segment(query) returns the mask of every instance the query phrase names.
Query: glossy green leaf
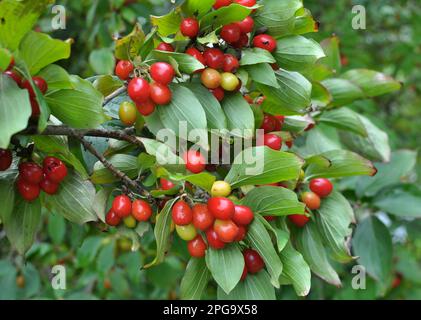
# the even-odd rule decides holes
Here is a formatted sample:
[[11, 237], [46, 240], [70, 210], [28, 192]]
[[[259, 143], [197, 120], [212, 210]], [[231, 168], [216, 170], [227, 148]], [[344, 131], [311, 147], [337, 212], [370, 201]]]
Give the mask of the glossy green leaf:
[[182, 299], [187, 300], [199, 300], [205, 290], [208, 283], [211, 278], [211, 274], [207, 268], [205, 259], [191, 258], [187, 265], [186, 270], [180, 285], [180, 294]]
[[0, 197], [2, 200], [2, 204], [0, 207], [0, 221], [5, 221], [10, 218], [10, 217], [13, 213], [13, 211], [15, 203], [15, 189], [11, 185], [12, 182], [8, 180], [0, 180]]
[[318, 121], [343, 130], [350, 131], [359, 135], [364, 136], [368, 135], [366, 128], [358, 114], [350, 109], [345, 107], [328, 111], [323, 112]]
[[364, 94], [360, 87], [349, 81], [344, 79], [335, 78], [331, 78], [322, 81], [321, 84], [329, 91], [332, 96], [333, 100], [330, 105], [334, 107], [346, 105], [356, 100], [364, 98]]
[[116, 41], [115, 50], [114, 54], [117, 59], [122, 60], [132, 60], [138, 55], [141, 48], [144, 43], [145, 39], [145, 35], [140, 24], [136, 24], [134, 28], [131, 33], [124, 37]]
[[211, 28], [213, 29], [235, 22], [241, 21], [251, 14], [253, 9], [257, 8], [257, 6], [251, 7], [247, 7], [240, 5], [236, 3], [233, 3], [228, 6], [225, 6], [218, 9], [210, 12], [203, 16], [203, 17], [200, 21], [200, 28], [206, 30]]
[[259, 48], [247, 48], [242, 51], [242, 56], [240, 61], [240, 65], [242, 66], [258, 64], [263, 63], [275, 63], [276, 61], [275, 59], [269, 51]]
[[[129, 155], [123, 154], [116, 154], [107, 159], [115, 168], [116, 168], [124, 173], [130, 178], [137, 178], [140, 169], [137, 157]], [[96, 184], [107, 184], [120, 180], [115, 175], [100, 162], [99, 161], [95, 163], [93, 173], [91, 177], [91, 181]]]
[[153, 26], [157, 27], [158, 34], [164, 37], [166, 37], [170, 35], [175, 34], [179, 29], [181, 21], [181, 17], [179, 13], [178, 13], [174, 10], [171, 11], [171, 12], [163, 16], [151, 16], [151, 22]]
[[194, 15], [200, 18], [210, 10], [211, 10], [215, 2], [215, 0], [186, 0], [183, 4], [181, 8], [186, 15], [187, 16], [192, 16]]
[[250, 76], [255, 82], [270, 86], [272, 87], [279, 88], [279, 83], [278, 85], [277, 79], [274, 72], [272, 68], [269, 64], [265, 63], [258, 63], [260, 64], [255, 64], [246, 66], [245, 69], [249, 74]]
[[318, 82], [312, 82], [311, 102], [315, 105], [321, 107], [325, 107], [331, 103], [332, 99], [332, 97], [328, 90], [321, 84]]
[[320, 43], [326, 55], [326, 57], [321, 60], [320, 63], [325, 65], [332, 70], [336, 72], [340, 72], [342, 66], [339, 45], [340, 41], [338, 37], [334, 35], [334, 36], [328, 38], [324, 40]]
[[233, 135], [247, 138], [251, 138], [254, 133], [254, 115], [248, 103], [244, 99], [240, 93], [227, 94], [222, 102], [222, 107], [227, 119], [229, 129]]
[[74, 85], [72, 84], [71, 79], [69, 75], [66, 70], [59, 66], [55, 64], [51, 64], [41, 70], [37, 75], [41, 77], [47, 82], [49, 91], [53, 90], [62, 89], [73, 89]]

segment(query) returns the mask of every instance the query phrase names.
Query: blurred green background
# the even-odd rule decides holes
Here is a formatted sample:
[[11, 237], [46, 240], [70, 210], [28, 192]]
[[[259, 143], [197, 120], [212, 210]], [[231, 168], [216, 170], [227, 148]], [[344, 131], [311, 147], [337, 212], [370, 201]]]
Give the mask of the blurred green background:
[[[149, 231], [140, 243], [132, 242], [132, 235], [102, 233], [95, 225], [77, 226], [64, 221], [59, 215], [45, 215], [45, 224], [36, 244], [24, 258], [13, 254], [3, 232], [0, 231], [0, 299], [32, 298], [121, 299], [173, 299], [178, 297], [178, 286], [188, 258], [184, 244], [173, 244], [175, 251], [162, 265], [150, 270], [140, 270], [140, 265], [153, 259], [153, 236]], [[305, 5], [320, 23], [320, 32], [311, 36], [318, 41], [335, 34], [340, 38], [345, 68], [369, 68], [389, 74], [403, 82], [404, 86], [400, 92], [373, 100], [356, 102], [351, 107], [367, 116], [389, 134], [393, 149], [418, 149], [421, 137], [420, 123], [421, 119], [421, 8], [419, 0], [362, 0], [358, 1], [342, 0], [304, 0]], [[115, 0], [92, 0], [72, 1], [56, 1], [66, 7], [67, 26], [66, 30], [50, 31], [52, 14], [47, 13], [39, 23], [39, 29], [61, 39], [73, 38], [72, 58], [62, 64], [70, 73], [88, 77], [98, 74], [112, 73], [114, 68], [113, 37], [130, 32], [137, 21], [148, 31], [150, 14], [159, 15], [166, 13], [172, 5], [168, 0], [133, 1]], [[326, 284], [314, 277], [309, 299], [421, 299], [421, 240], [419, 236], [421, 228], [419, 220], [387, 218], [383, 217], [394, 239], [395, 275], [396, 286], [401, 278], [401, 284], [382, 293], [373, 279], [367, 278], [367, 290], [352, 291], [350, 266], [336, 266], [343, 278], [344, 287], [339, 289]], [[67, 290], [52, 290], [50, 283], [52, 265], [65, 263], [67, 272]], [[352, 30], [353, 5], [363, 5], [366, 9], [366, 30]], [[284, 287], [277, 294], [280, 299], [296, 299], [292, 288]], [[421, 160], [416, 167], [417, 175], [413, 174], [408, 178], [414, 181], [421, 175]], [[215, 287], [210, 286], [206, 298], [215, 298]], [[132, 246], [140, 249], [134, 252], [129, 251]], [[366, 199], [366, 207], [370, 208], [370, 199]]]

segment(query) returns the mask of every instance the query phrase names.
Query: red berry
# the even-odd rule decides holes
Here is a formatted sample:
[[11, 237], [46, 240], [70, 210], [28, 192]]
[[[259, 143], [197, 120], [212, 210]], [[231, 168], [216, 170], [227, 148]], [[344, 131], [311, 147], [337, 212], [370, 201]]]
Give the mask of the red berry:
[[316, 193], [312, 192], [305, 192], [301, 195], [301, 199], [306, 205], [310, 210], [316, 210], [320, 208], [321, 200], [319, 196]]
[[271, 36], [266, 34], [261, 34], [254, 37], [253, 42], [253, 46], [256, 47], [264, 49], [270, 52], [273, 52], [276, 48], [277, 44], [275, 39]]
[[209, 48], [204, 51], [203, 56], [206, 62], [206, 65], [214, 69], [222, 69], [224, 62], [224, 54], [220, 49], [214, 48]]
[[19, 178], [17, 182], [17, 187], [20, 194], [26, 201], [32, 201], [39, 197], [40, 192], [40, 188], [38, 184], [32, 184], [20, 178]]
[[265, 134], [264, 137], [264, 145], [274, 150], [280, 150], [282, 146], [282, 138], [274, 134]]
[[151, 217], [152, 213], [152, 209], [149, 203], [143, 200], [139, 199], [135, 199], [132, 204], [132, 207], [131, 212], [133, 217], [138, 221], [146, 221]]
[[293, 145], [293, 141], [292, 140], [290, 141], [286, 141], [285, 143], [289, 149], [291, 149]]
[[10, 150], [6, 149], [1, 149], [0, 147], [0, 171], [4, 171], [6, 170], [11, 166], [13, 158], [12, 156], [12, 152]]
[[245, 277], [246, 279], [248, 273], [246, 265], [244, 265], [243, 272], [240, 279], [241, 281], [245, 280]]
[[169, 180], [168, 180], [164, 178], [160, 178], [160, 185], [162, 190], [169, 190], [175, 187], [175, 184]]
[[333, 189], [333, 185], [332, 184], [328, 179], [322, 178], [318, 178], [316, 179], [312, 179], [309, 186], [311, 190], [319, 196], [323, 198], [329, 196]]
[[211, 227], [213, 224], [215, 219], [214, 218], [212, 214], [210, 213], [206, 204], [195, 204], [192, 209], [193, 215], [193, 224], [195, 228], [204, 231]]
[[162, 51], [173, 52], [175, 51], [173, 46], [170, 44], [163, 42], [161, 42], [157, 47], [156, 49]]
[[16, 84], [20, 87], [22, 84], [22, 77], [20, 75], [13, 71], [7, 70], [9, 71], [5, 71], [4, 74], [6, 75], [16, 82]]
[[237, 225], [249, 225], [252, 221], [254, 217], [254, 213], [253, 212], [249, 207], [241, 205], [235, 205], [235, 210], [232, 219]]
[[202, 53], [197, 49], [193, 47], [191, 47], [187, 49], [185, 53], [192, 56], [198, 60], [198, 61], [204, 65], [206, 65], [206, 63], [205, 58], [204, 58]]
[[241, 32], [245, 34], [249, 33], [253, 31], [254, 23], [254, 21], [252, 17], [250, 15], [243, 20], [242, 21], [237, 23], [237, 24], [240, 28]]
[[172, 208], [172, 218], [175, 224], [183, 226], [184, 225], [188, 225], [192, 222], [193, 218], [193, 212], [189, 205], [185, 202], [185, 201], [181, 200], [174, 204]]
[[247, 228], [243, 225], [239, 225], [238, 228], [239, 228], [238, 233], [234, 240], [235, 242], [239, 242], [243, 240], [245, 237], [247, 233]]
[[249, 39], [248, 35], [244, 33], [243, 32], [240, 36], [240, 38], [237, 42], [230, 44], [235, 48], [240, 49], [248, 45]]
[[35, 76], [37, 77], [33, 77], [32, 79], [35, 85], [38, 87], [42, 94], [45, 94], [47, 92], [48, 88], [47, 82], [43, 79], [43, 78]]
[[45, 174], [47, 179], [53, 182], [58, 183], [62, 182], [66, 177], [68, 173], [67, 168], [63, 162], [59, 159], [54, 157], [46, 157], [43, 162], [43, 170]]
[[35, 97], [30, 97], [30, 101], [32, 113], [31, 114], [32, 117], [36, 117], [40, 115], [40, 108], [38, 103]]
[[121, 220], [121, 219], [115, 212], [110, 209], [107, 214], [105, 218], [105, 222], [109, 225], [112, 226], [116, 226], [120, 224]]
[[159, 62], [152, 64], [150, 68], [150, 74], [153, 80], [154, 80], [158, 83], [165, 85], [167, 85], [172, 82], [173, 78], [174, 78], [175, 74], [174, 68], [169, 63], [163, 62]]
[[133, 64], [130, 61], [126, 60], [122, 60], [118, 62], [115, 69], [115, 74], [122, 80], [126, 80], [131, 76], [129, 75], [133, 72], [134, 68]]
[[252, 7], [256, 4], [256, 0], [234, 0], [234, 2], [247, 7]]
[[267, 114], [265, 114], [264, 117], [262, 124], [260, 128], [261, 129], [263, 129], [265, 133], [273, 132], [276, 129], [278, 121], [274, 116]]
[[225, 72], [230, 72], [235, 73], [239, 67], [239, 62], [237, 58], [234, 55], [230, 54], [226, 54], [224, 55], [223, 70]]
[[150, 85], [150, 97], [152, 101], [156, 104], [161, 105], [166, 105], [170, 103], [172, 98], [172, 93], [168, 86], [155, 82]]
[[59, 184], [51, 181], [45, 178], [40, 182], [39, 187], [46, 193], [50, 195], [53, 195], [57, 193], [59, 186]]
[[215, 4], [213, 6], [214, 9], [218, 9], [222, 7], [229, 6], [232, 2], [232, 0], [216, 0]]
[[39, 184], [42, 180], [44, 176], [43, 171], [43, 169], [37, 164], [33, 162], [24, 162], [19, 165], [19, 177], [26, 182], [32, 184]]
[[220, 34], [221, 38], [230, 44], [239, 41], [241, 34], [241, 30], [238, 24], [234, 23], [232, 23], [222, 27]]
[[245, 264], [247, 268], [248, 273], [254, 274], [259, 272], [260, 271], [264, 268], [265, 264], [262, 258], [258, 252], [252, 249], [247, 249], [243, 251], [244, 258], [245, 260]]
[[234, 241], [238, 234], [239, 230], [238, 226], [232, 221], [230, 220], [215, 220], [214, 227], [214, 229], [220, 240], [226, 243], [230, 243]]
[[115, 197], [112, 204], [112, 210], [121, 218], [125, 218], [129, 216], [131, 214], [132, 210], [132, 204], [130, 198], [126, 195], [120, 195], [116, 197]]
[[136, 107], [140, 114], [144, 116], [147, 116], [151, 114], [155, 111], [155, 104], [152, 100], [148, 99], [147, 101], [140, 103], [136, 103]]
[[207, 246], [203, 239], [200, 235], [197, 235], [194, 239], [188, 242], [187, 247], [189, 252], [192, 257], [199, 258], [204, 257], [206, 252]]
[[185, 163], [186, 169], [193, 173], [199, 173], [205, 170], [206, 164], [206, 160], [203, 155], [199, 151], [189, 150], [184, 154], [183, 159]]
[[272, 69], [275, 71], [279, 70], [280, 68], [278, 64], [274, 63], [270, 64]]
[[144, 79], [139, 77], [136, 77], [131, 80], [128, 85], [128, 94], [131, 99], [137, 104], [140, 104], [145, 102], [149, 99], [150, 93], [150, 86], [148, 82]]
[[185, 18], [187, 19], [183, 19], [180, 26], [181, 33], [185, 36], [192, 38], [194, 38], [198, 35], [199, 31], [199, 22], [194, 18]]
[[298, 214], [294, 214], [292, 215], [288, 215], [288, 219], [294, 224], [298, 227], [303, 227], [307, 224], [310, 219], [310, 218], [305, 215]]
[[284, 124], [285, 120], [285, 116], [281, 115], [276, 115], [275, 117], [279, 122], [281, 126]]
[[206, 231], [206, 235], [207, 241], [210, 247], [214, 249], [221, 249], [225, 247], [225, 243], [219, 239], [219, 238], [214, 228], [210, 228]]
[[265, 220], [269, 221], [268, 222], [276, 220], [276, 216], [264, 216]]
[[234, 215], [235, 211], [235, 206], [233, 202], [229, 199], [224, 197], [213, 197], [208, 200], [208, 204], [207, 205], [210, 213], [217, 219], [223, 220], [227, 220], [231, 219]]
[[220, 87], [218, 87], [214, 89], [209, 89], [209, 90], [220, 103], [223, 100], [225, 96], [225, 91]]

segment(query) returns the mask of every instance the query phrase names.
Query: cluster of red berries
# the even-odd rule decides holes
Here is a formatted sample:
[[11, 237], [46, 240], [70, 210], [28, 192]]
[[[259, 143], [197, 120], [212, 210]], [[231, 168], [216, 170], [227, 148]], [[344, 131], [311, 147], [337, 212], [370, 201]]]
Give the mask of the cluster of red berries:
[[268, 147], [274, 150], [280, 150], [282, 146], [282, 137], [270, 132], [275, 132], [280, 131], [284, 122], [285, 118], [283, 115], [276, 116], [268, 114], [264, 114], [263, 122], [260, 128], [264, 130], [264, 139], [263, 144]]
[[115, 74], [123, 81], [129, 80], [127, 89], [129, 96], [135, 104], [140, 114], [147, 116], [151, 114], [155, 111], [156, 105], [166, 105], [170, 103], [172, 98], [172, 93], [168, 85], [172, 82], [175, 76], [175, 70], [169, 63], [163, 62], [157, 62], [151, 65], [149, 69], [149, 77], [153, 80], [150, 84], [148, 80], [142, 77], [134, 76], [134, 66], [131, 61], [121, 60], [116, 64]]
[[[36, 94], [34, 89], [31, 83], [28, 79], [23, 79], [21, 75], [15, 70], [13, 70], [15, 62], [13, 57], [12, 60], [6, 71], [3, 73], [16, 82], [19, 87], [28, 91], [30, 97], [30, 101], [32, 110], [32, 117], [36, 117], [40, 115], [40, 110], [39, 105], [36, 99]], [[36, 76], [32, 77], [32, 81], [38, 88], [43, 95], [48, 91], [48, 87], [47, 83], [42, 77]]]
[[[249, 207], [241, 205], [235, 205], [230, 199], [223, 197], [213, 197], [208, 200], [207, 204], [195, 204], [192, 209], [187, 202], [181, 200], [174, 204], [172, 211], [172, 218], [177, 232], [181, 239], [188, 241], [188, 250], [191, 256], [196, 257], [204, 257], [208, 244], [211, 248], [218, 249], [224, 248], [227, 243], [242, 241], [246, 235], [247, 231], [247, 226], [254, 220], [254, 213]], [[206, 234], [207, 244], [205, 242], [201, 234], [198, 234], [198, 230]]]
[[120, 195], [115, 197], [113, 201], [112, 206], [106, 215], [105, 220], [108, 225], [113, 226], [118, 226], [123, 219], [124, 224], [129, 228], [135, 228], [138, 222], [144, 221], [148, 221], [152, 214], [152, 209], [150, 205], [147, 201], [140, 199], [135, 199], [133, 202], [128, 195]]
[[19, 166], [19, 174], [17, 182], [17, 188], [21, 196], [27, 201], [32, 201], [38, 198], [41, 190], [50, 195], [56, 194], [62, 181], [64, 180], [67, 175], [67, 168], [63, 162], [59, 159], [54, 157], [46, 157], [43, 162], [43, 168], [34, 162], [22, 162]]
[[1, 149], [0, 147], [0, 171], [4, 171], [10, 168], [13, 158], [11, 150], [7, 149]]
[[[333, 186], [331, 182], [327, 179], [323, 178], [317, 178], [310, 181], [309, 187], [311, 191], [301, 193], [301, 200], [305, 203], [307, 208], [311, 210], [316, 210], [320, 208], [321, 202], [321, 198], [324, 198], [330, 195], [333, 190]], [[305, 215], [289, 215], [288, 217], [290, 221], [300, 228], [307, 224], [310, 218]]]

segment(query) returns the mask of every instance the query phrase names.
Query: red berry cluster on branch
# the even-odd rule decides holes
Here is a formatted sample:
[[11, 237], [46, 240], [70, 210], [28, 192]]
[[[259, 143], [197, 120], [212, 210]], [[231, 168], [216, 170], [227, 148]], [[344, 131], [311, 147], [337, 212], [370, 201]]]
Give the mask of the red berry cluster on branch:
[[148, 221], [153, 213], [152, 208], [150, 204], [146, 201], [142, 199], [135, 199], [132, 201], [130, 197], [126, 195], [120, 195], [115, 197], [113, 201], [112, 206], [106, 215], [105, 219], [106, 223], [110, 226], [118, 226], [123, 221], [125, 225], [129, 228], [136, 228], [137, 222]]
[[67, 168], [63, 162], [59, 159], [54, 157], [46, 157], [43, 162], [43, 167], [34, 162], [22, 162], [19, 166], [19, 175], [16, 184], [17, 184], [17, 188], [22, 198], [29, 202], [38, 198], [41, 190], [50, 195], [56, 194], [62, 181], [67, 177]]

